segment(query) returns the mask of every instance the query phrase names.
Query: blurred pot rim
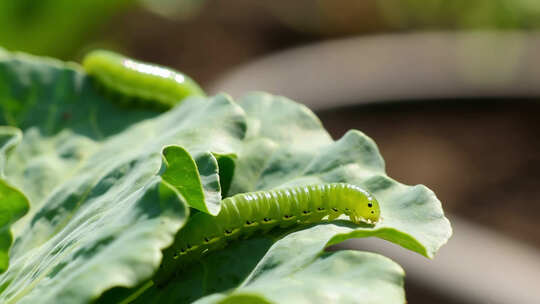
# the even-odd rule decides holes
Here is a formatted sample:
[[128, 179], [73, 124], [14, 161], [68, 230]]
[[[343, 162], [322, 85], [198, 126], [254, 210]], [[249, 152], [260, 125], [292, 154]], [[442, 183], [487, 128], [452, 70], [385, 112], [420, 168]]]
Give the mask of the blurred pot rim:
[[210, 86], [209, 93], [225, 92], [237, 98], [249, 91], [263, 91], [285, 96], [303, 103], [315, 110], [370, 103], [454, 98], [489, 97], [540, 97], [540, 31], [465, 31], [460, 32], [420, 32], [357, 37], [327, 41], [284, 51], [264, 57], [236, 68], [221, 77]]

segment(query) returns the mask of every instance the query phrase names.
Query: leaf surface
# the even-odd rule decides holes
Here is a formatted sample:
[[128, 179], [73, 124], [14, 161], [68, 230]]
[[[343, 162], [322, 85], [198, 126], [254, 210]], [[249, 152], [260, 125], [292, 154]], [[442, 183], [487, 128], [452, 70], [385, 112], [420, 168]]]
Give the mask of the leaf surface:
[[133, 287], [151, 277], [161, 262], [161, 250], [170, 245], [175, 234], [185, 222], [189, 213], [188, 205], [208, 210], [219, 208], [220, 194], [218, 164], [215, 155], [233, 155], [245, 132], [245, 112], [225, 95], [208, 98], [187, 99], [181, 106], [163, 114], [140, 108], [127, 108], [103, 95], [77, 65], [23, 55], [14, 55], [2, 52], [0, 56], [0, 104], [5, 124], [19, 136], [16, 141], [0, 131], [5, 149], [11, 152], [0, 158], [5, 179], [9, 184], [0, 183], [0, 194], [9, 196], [10, 205], [2, 203], [1, 236], [0, 260], [5, 264], [10, 243], [7, 233], [10, 225], [24, 213], [24, 208], [11, 206], [27, 197], [30, 203], [30, 212], [13, 226], [14, 242], [10, 250], [10, 267], [0, 277], [0, 303], [86, 303], [98, 297], [105, 291], [116, 286]]
[[[336, 141], [331, 138], [314, 114], [305, 107], [282, 97], [261, 93], [249, 94], [236, 103], [224, 94], [209, 98], [190, 98], [166, 113], [153, 112], [130, 103], [122, 104], [96, 89], [92, 82], [77, 65], [0, 51], [0, 123], [10, 126], [0, 127], [0, 167], [6, 186], [0, 193], [9, 192], [18, 207], [8, 206], [10, 216], [0, 219], [0, 228], [14, 234], [14, 246], [9, 237], [0, 236], [0, 263], [10, 255], [10, 266], [0, 277], [0, 301], [8, 303], [72, 303], [133, 301], [137, 303], [356, 303], [404, 303], [403, 270], [395, 263], [379, 255], [355, 251], [325, 252], [328, 246], [353, 237], [380, 237], [431, 258], [451, 235], [451, 228], [435, 195], [425, 185], [410, 186], [399, 183], [386, 175], [383, 160], [374, 142], [360, 131], [352, 130]], [[199, 261], [181, 269], [163, 286], [153, 286], [152, 278], [161, 263], [162, 253], [193, 212], [218, 213], [221, 198], [244, 192], [330, 182], [344, 182], [358, 185], [370, 191], [380, 203], [382, 220], [374, 226], [355, 225], [343, 219], [317, 225], [297, 227], [295, 231], [280, 229], [229, 244], [226, 248], [208, 254]], [[24, 213], [24, 199], [30, 201], [28, 215], [15, 223]]]
[[248, 129], [245, 144], [239, 154], [230, 194], [318, 183], [344, 182], [358, 185], [370, 191], [380, 203], [382, 220], [376, 226], [356, 225], [344, 220], [308, 227], [299, 227], [300, 231], [290, 234], [286, 231], [276, 230], [267, 235], [232, 243], [229, 247], [208, 255], [189, 268], [183, 269], [164, 287], [151, 287], [142, 294], [136, 303], [190, 303], [195, 300], [204, 303], [308, 303], [404, 303], [403, 282], [403, 271], [397, 264], [379, 255], [359, 252], [328, 253], [324, 250], [331, 245], [354, 237], [380, 237], [430, 258], [451, 236], [451, 227], [443, 212], [441, 204], [432, 191], [421, 185], [409, 187], [386, 176], [383, 160], [374, 142], [361, 132], [352, 130], [336, 141], [332, 140], [319, 121], [308, 109], [285, 98], [262, 93], [253, 93], [238, 101], [247, 113]]

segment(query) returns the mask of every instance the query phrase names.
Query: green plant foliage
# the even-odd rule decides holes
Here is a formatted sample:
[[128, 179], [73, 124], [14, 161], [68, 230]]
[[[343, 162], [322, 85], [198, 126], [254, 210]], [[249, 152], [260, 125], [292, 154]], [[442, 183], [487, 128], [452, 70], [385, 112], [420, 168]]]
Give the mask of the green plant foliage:
[[9, 260], [8, 252], [10, 248], [12, 240], [12, 236], [10, 231], [10, 227], [13, 223], [24, 215], [28, 211], [29, 205], [27, 198], [17, 189], [11, 186], [4, 180], [0, 178], [0, 272], [4, 272], [8, 268]]
[[7, 126], [0, 126], [0, 274], [8, 268], [9, 260], [8, 252], [12, 242], [11, 225], [29, 211], [29, 203], [26, 197], [17, 189], [5, 181], [4, 171], [6, 159], [13, 149], [20, 141], [22, 137], [22, 133], [19, 129]]
[[42, 0], [38, 1], [28, 0], [17, 0], [15, 1], [0, 1], [0, 44], [11, 50], [30, 52], [36, 54], [66, 58], [70, 58], [94, 37], [96, 33], [103, 29], [115, 14], [136, 2], [132, 0]]
[[402, 28], [420, 28], [424, 29], [433, 28], [460, 28], [473, 29], [484, 28], [507, 29], [525, 29], [536, 28], [540, 25], [538, 18], [540, 11], [540, 5], [537, 1], [523, 0], [479, 0], [475, 1], [459, 0], [450, 1], [438, 0], [429, 1], [429, 2], [418, 0], [402, 0], [400, 1], [390, 1], [378, 3], [381, 13], [385, 17], [385, 21], [390, 25]]
[[[263, 93], [252, 93], [238, 102], [252, 119], [248, 130], [258, 129], [258, 133], [248, 135], [255, 139], [255, 146], [264, 138], [265, 145], [273, 146], [273, 152], [268, 154], [261, 162], [266, 164], [262, 170], [258, 168], [255, 174], [250, 163], [253, 155], [245, 157], [247, 164], [242, 163], [243, 154], [239, 159], [237, 176], [257, 174], [258, 179], [252, 179], [248, 182], [240, 180], [232, 185], [236, 191], [243, 192], [304, 184], [339, 182], [344, 182], [358, 185], [375, 195], [380, 204], [382, 221], [375, 229], [355, 229], [346, 235], [337, 235], [329, 241], [331, 245], [351, 237], [378, 236], [403, 246], [431, 258], [450, 236], [450, 226], [442, 211], [441, 204], [431, 190], [422, 185], [414, 186], [406, 186], [391, 179], [385, 174], [384, 162], [373, 140], [357, 130], [350, 131], [337, 141], [333, 141], [322, 127], [319, 121], [308, 109], [282, 97], [276, 97]], [[247, 153], [256, 153], [248, 144]]]
[[[24, 211], [0, 223], [5, 231], [12, 230], [14, 241], [9, 252], [10, 266], [0, 277], [0, 303], [19, 303], [128, 303], [358, 303], [404, 303], [403, 271], [397, 264], [377, 254], [353, 251], [325, 252], [326, 247], [349, 238], [377, 236], [431, 258], [450, 236], [451, 228], [435, 195], [424, 186], [405, 186], [386, 176], [383, 161], [374, 142], [359, 131], [351, 131], [337, 141], [332, 140], [313, 113], [306, 108], [285, 98], [255, 92], [235, 102], [225, 95], [190, 98], [163, 114], [142, 108], [127, 108], [100, 94], [78, 65], [0, 52], [0, 120], [10, 131], [0, 132], [3, 145], [0, 164], [10, 188], [29, 200], [30, 210], [25, 217], [11, 225]], [[295, 229], [277, 229], [265, 234], [257, 234], [206, 255], [199, 261], [176, 270], [176, 275], [158, 286], [157, 272], [162, 260], [162, 250], [171, 245], [176, 234], [194, 212], [218, 214], [222, 197], [251, 191], [329, 182], [347, 182], [368, 189], [380, 203], [382, 221], [373, 227], [341, 220]]]
[[349, 230], [341, 223], [320, 225], [290, 234], [276, 242], [277, 236], [262, 236], [235, 244], [220, 252], [212, 253], [201, 263], [187, 269], [168, 285], [162, 288], [151, 288], [141, 295], [135, 303], [189, 303], [202, 296], [196, 303], [241, 303], [241, 299], [248, 303], [404, 303], [403, 278], [404, 273], [400, 266], [385, 257], [371, 253], [354, 251], [324, 252], [326, 244], [332, 235]]

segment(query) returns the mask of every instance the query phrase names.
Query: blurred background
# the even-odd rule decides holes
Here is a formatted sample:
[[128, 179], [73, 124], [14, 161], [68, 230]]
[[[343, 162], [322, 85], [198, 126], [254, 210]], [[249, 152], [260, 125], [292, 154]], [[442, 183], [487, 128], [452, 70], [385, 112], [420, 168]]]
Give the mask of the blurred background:
[[409, 303], [540, 303], [540, 126], [540, 0], [362, 0], [231, 1], [175, 0], [17, 0], [0, 2], [0, 46], [10, 50], [79, 61], [86, 52], [95, 48], [111, 49], [139, 59], [173, 67], [188, 74], [210, 93], [223, 91], [237, 97], [248, 91], [261, 90], [286, 96], [305, 104], [317, 112], [326, 128], [338, 139], [350, 128], [362, 130], [376, 141], [386, 162], [389, 176], [407, 184], [425, 184], [436, 192], [454, 226], [454, 236], [433, 262], [381, 241], [356, 239], [339, 248], [359, 248], [383, 253], [400, 263], [407, 272], [406, 287]]

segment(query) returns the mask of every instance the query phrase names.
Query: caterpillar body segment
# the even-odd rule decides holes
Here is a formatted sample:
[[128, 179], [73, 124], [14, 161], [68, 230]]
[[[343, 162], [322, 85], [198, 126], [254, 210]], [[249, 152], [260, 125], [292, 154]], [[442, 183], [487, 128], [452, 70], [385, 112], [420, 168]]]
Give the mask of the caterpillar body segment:
[[134, 60], [113, 52], [102, 50], [96, 50], [85, 56], [82, 64], [87, 73], [96, 79], [99, 85], [108, 93], [116, 93], [115, 99], [125, 103], [137, 103], [161, 109], [166, 109], [170, 108], [188, 96], [204, 96], [202, 89], [189, 77], [177, 71], [164, 67]]
[[265, 233], [277, 227], [286, 228], [295, 226], [333, 220], [342, 215], [347, 215], [352, 222], [374, 224], [378, 222], [380, 217], [380, 209], [377, 200], [368, 192], [357, 186], [343, 183], [332, 183], [334, 184], [313, 185], [284, 189], [280, 189], [239, 194], [223, 200], [219, 214], [215, 216], [200, 212], [191, 216], [185, 227], [176, 235], [174, 244], [164, 252], [163, 266], [160, 271], [159, 278], [167, 278], [171, 273], [166, 273], [199, 258], [206, 253], [226, 246], [229, 242], [239, 238], [247, 238], [255, 233]]

